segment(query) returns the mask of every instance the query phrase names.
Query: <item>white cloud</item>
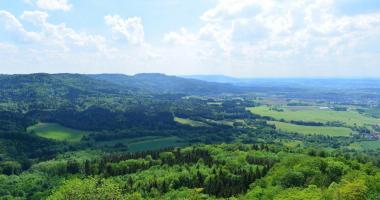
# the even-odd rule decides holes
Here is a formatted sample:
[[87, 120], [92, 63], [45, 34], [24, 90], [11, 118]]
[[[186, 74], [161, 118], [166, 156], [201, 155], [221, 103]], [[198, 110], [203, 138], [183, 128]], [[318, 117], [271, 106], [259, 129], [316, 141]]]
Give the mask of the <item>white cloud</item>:
[[[66, 23], [52, 23], [47, 12], [39, 11], [25, 11], [19, 18], [4, 10], [0, 10], [0, 31], [5, 31], [11, 36], [5, 41], [0, 41], [0, 48], [3, 53], [13, 48], [13, 52], [18, 52], [14, 62], [27, 66], [31, 63], [40, 66], [51, 66], [61, 62], [63, 66], [82, 66], [82, 72], [86, 72], [86, 66], [96, 66], [100, 71], [94, 70], [90, 72], [105, 72], [109, 69], [115, 71], [133, 73], [139, 72], [158, 71], [173, 73], [222, 73], [234, 75], [260, 76], [337, 75], [343, 71], [347, 73], [370, 74], [378, 71], [380, 52], [380, 11], [347, 15], [336, 10], [340, 0], [218, 0], [216, 5], [199, 16], [200, 23], [185, 25], [178, 30], [170, 30], [163, 34], [162, 41], [155, 41], [148, 43], [144, 33], [144, 28], [141, 17], [124, 18], [119, 15], [108, 15], [103, 18], [112, 33], [112, 38], [71, 28]], [[72, 67], [72, 72], [77, 69]]]
[[[0, 40], [0, 60], [2, 60], [2, 71], [16, 73], [26, 73], [40, 71], [55, 73], [60, 72], [76, 72], [85, 73], [108, 72], [112, 69], [118, 69], [119, 72], [125, 70], [126, 65], [136, 67], [135, 69], [147, 72], [152, 69], [150, 63], [161, 59], [162, 57], [159, 50], [144, 41], [142, 25], [140, 26], [135, 24], [126, 29], [131, 31], [128, 40], [131, 43], [140, 45], [126, 45], [114, 40], [109, 40], [103, 36], [96, 34], [91, 34], [68, 27], [65, 23], [51, 23], [49, 19], [49, 14], [42, 11], [24, 11], [20, 17], [18, 18], [8, 11], [0, 11], [0, 31], [6, 30], [5, 34], [12, 34], [11, 41], [16, 45], [4, 43]], [[141, 19], [133, 18], [132, 19], [123, 21], [140, 24]], [[24, 26], [23, 22], [30, 22], [29, 26]], [[19, 66], [14, 69], [8, 66]], [[138, 31], [130, 29], [140, 29]], [[22, 43], [19, 41], [28, 41]], [[143, 35], [141, 37], [136, 35]]]
[[215, 42], [220, 49], [225, 53], [229, 54], [233, 49], [234, 48], [232, 43], [231, 40], [233, 30], [229, 27], [222, 27], [221, 25], [217, 24], [207, 24], [199, 30], [199, 39], [203, 41], [203, 42], [208, 41], [215, 41]]
[[15, 53], [19, 50], [18, 49], [15, 45], [6, 43], [0, 43], [0, 52], [3, 53], [7, 53], [5, 54], [11, 53]]
[[67, 27], [64, 23], [58, 24], [52, 24], [47, 21], [49, 15], [47, 13], [39, 11], [26, 11], [21, 15], [21, 19], [31, 22], [36, 26], [40, 28], [39, 34], [42, 39], [42, 43], [48, 46], [57, 46], [62, 48], [66, 51], [68, 51], [74, 47], [78, 47], [95, 48], [101, 50], [105, 48], [105, 38], [101, 36], [97, 35], [93, 35], [82, 32], [75, 31], [74, 29]]
[[[164, 41], [168, 42], [177, 41], [173, 43], [195, 52], [214, 52], [206, 54], [198, 54], [192, 59], [208, 56], [207, 61], [220, 60], [230, 61], [232, 63], [224, 62], [224, 67], [237, 70], [243, 68], [254, 71], [263, 71], [258, 69], [282, 66], [291, 73], [298, 69], [300, 74], [306, 67], [343, 65], [349, 66], [360, 65], [370, 62], [362, 59], [371, 57], [369, 49], [378, 48], [372, 45], [379, 44], [380, 26], [380, 12], [367, 13], [356, 15], [343, 15], [335, 12], [339, 2], [332, 0], [305, 0], [301, 1], [287, 0], [282, 1], [278, 0], [219, 0], [216, 6], [206, 11], [200, 17], [204, 25], [195, 32], [184, 31], [186, 27], [178, 31], [165, 34]], [[379, 57], [379, 52], [373, 52], [372, 57]], [[267, 70], [272, 76], [277, 70]], [[214, 65], [213, 61], [203, 65]]]
[[36, 4], [40, 9], [49, 10], [58, 10], [69, 11], [72, 7], [72, 5], [66, 0], [37, 0]]
[[219, 1], [216, 7], [208, 10], [201, 17], [201, 19], [205, 21], [221, 21], [227, 19], [232, 16], [239, 14], [244, 10], [251, 7], [255, 6], [259, 6], [266, 7], [271, 6], [272, 1], [252, 0], [219, 0]]
[[[208, 50], [204, 51], [198, 48], [198, 52], [209, 52], [213, 49], [219, 49], [223, 51], [223, 53], [228, 54], [232, 51], [233, 47], [231, 43], [231, 29], [224, 29], [217, 24], [208, 24], [203, 27], [196, 33], [191, 33], [185, 28], [181, 28], [180, 32], [169, 32], [164, 35], [164, 42], [171, 43], [177, 45], [184, 45], [193, 46], [201, 45], [205, 48]], [[203, 53], [198, 55], [204, 55]]]
[[61, 50], [68, 51], [78, 49], [76, 48], [81, 47], [89, 50], [94, 49], [102, 51], [106, 51], [105, 38], [101, 36], [88, 34], [84, 32], [79, 32], [71, 28], [67, 27], [64, 23], [58, 24], [52, 24], [47, 21], [49, 16], [46, 12], [38, 11], [24, 11], [20, 18], [25, 21], [31, 22], [35, 27], [35, 31], [30, 31], [26, 30], [22, 23], [13, 15], [7, 11], [0, 11], [0, 19], [2, 19], [4, 23], [6, 30], [17, 36], [18, 40], [23, 41], [27, 41], [29, 45], [39, 49]]
[[198, 37], [197, 35], [189, 32], [186, 28], [182, 27], [179, 32], [170, 32], [165, 34], [164, 37], [164, 41], [167, 42], [171, 43], [184, 45], [188, 44], [192, 44], [197, 41]]
[[4, 10], [0, 10], [0, 19], [4, 24], [5, 29], [10, 32], [14, 34], [14, 36], [21, 41], [26, 41], [24, 42], [32, 41], [36, 41], [40, 40], [40, 36], [36, 33], [35, 32], [27, 31], [16, 17], [9, 12]]
[[142, 23], [142, 21], [140, 17], [133, 17], [125, 19], [118, 15], [108, 15], [104, 17], [106, 24], [111, 27], [111, 29], [114, 34], [115, 38], [116, 38], [120, 35], [121, 35], [127, 39], [131, 44], [135, 44], [142, 45], [145, 43], [144, 38], [144, 29]]
[[48, 17], [49, 17], [48, 13], [40, 11], [24, 11], [22, 15], [21, 14], [21, 19], [28, 21], [34, 24], [35, 25], [46, 25]]

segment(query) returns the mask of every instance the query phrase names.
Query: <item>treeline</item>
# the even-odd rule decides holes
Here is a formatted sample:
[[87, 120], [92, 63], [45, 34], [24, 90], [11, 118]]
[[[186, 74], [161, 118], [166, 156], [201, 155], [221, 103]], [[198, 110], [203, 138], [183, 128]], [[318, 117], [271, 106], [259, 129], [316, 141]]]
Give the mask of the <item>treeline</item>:
[[236, 119], [249, 119], [255, 117], [250, 112], [246, 110], [246, 107], [257, 105], [253, 102], [245, 99], [236, 99], [238, 100], [230, 99], [225, 99], [221, 102], [217, 102], [213, 99], [202, 99], [190, 98], [188, 99], [184, 99], [176, 101], [172, 106], [172, 109], [175, 115], [182, 118], [193, 118], [191, 119], [199, 118], [203, 118], [215, 120]]
[[1, 153], [0, 156], [0, 173], [7, 174], [16, 174], [20, 173], [25, 170], [29, 169], [32, 164], [32, 160], [38, 161], [39, 160], [50, 159], [54, 157], [57, 153], [75, 149], [67, 145], [42, 138], [34, 135], [21, 132], [0, 132]]
[[146, 107], [142, 105], [125, 111], [115, 111], [105, 108], [96, 106], [92, 106], [82, 111], [78, 111], [71, 108], [63, 109], [59, 109], [55, 111], [44, 112], [44, 111], [29, 113], [30, 118], [47, 122], [54, 122], [72, 128], [91, 131], [116, 130], [120, 130], [135, 127], [139, 127], [148, 129], [157, 128], [166, 128], [175, 126], [172, 113], [164, 110]]
[[[250, 184], [266, 175], [270, 169], [277, 161], [270, 158], [257, 158], [250, 156], [243, 157], [245, 162], [241, 163], [241, 167], [235, 168], [229, 166], [229, 160], [220, 159], [215, 157], [211, 152], [214, 148], [199, 146], [201, 147], [190, 147], [185, 149], [173, 148], [142, 152], [132, 153], [121, 153], [105, 155], [93, 160], [83, 160], [69, 159], [63, 162], [53, 162], [49, 164], [34, 166], [33, 170], [41, 171], [50, 175], [48, 176], [67, 176], [71, 174], [81, 174], [85, 176], [99, 176], [108, 178], [122, 176], [137, 173], [154, 168], [158, 169], [163, 168], [182, 168], [188, 172], [176, 174], [175, 177], [163, 180], [158, 177], [147, 178], [143, 185], [139, 185], [137, 178], [128, 175], [123, 187], [127, 192], [142, 192], [149, 193], [153, 191], [157, 191], [162, 194], [174, 189], [178, 189], [183, 187], [192, 188], [204, 188], [204, 193], [219, 197], [229, 197], [244, 193], [248, 190]], [[268, 146], [263, 145], [259, 146], [253, 146], [244, 150], [255, 149], [269, 150]], [[192, 170], [185, 169], [188, 167], [192, 168]]]
[[26, 117], [24, 114], [17, 112], [4, 111], [0, 111], [0, 122], [1, 126], [0, 127], [0, 131], [5, 132], [25, 132], [26, 128], [36, 122], [30, 118]]
[[313, 122], [299, 121], [291, 120], [290, 123], [298, 125], [309, 126], [324, 126], [324, 123], [318, 122]]

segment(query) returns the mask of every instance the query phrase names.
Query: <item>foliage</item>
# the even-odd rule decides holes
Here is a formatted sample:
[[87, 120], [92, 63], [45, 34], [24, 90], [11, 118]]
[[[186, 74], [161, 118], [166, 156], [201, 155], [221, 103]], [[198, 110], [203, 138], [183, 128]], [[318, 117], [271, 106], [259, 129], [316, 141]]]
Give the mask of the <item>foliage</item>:
[[126, 195], [123, 195], [119, 186], [109, 181], [103, 180], [98, 180], [91, 178], [85, 179], [83, 180], [76, 178], [65, 181], [61, 187], [50, 196], [46, 200], [87, 200], [91, 199], [96, 200], [104, 200], [109, 199], [118, 200], [127, 199]]

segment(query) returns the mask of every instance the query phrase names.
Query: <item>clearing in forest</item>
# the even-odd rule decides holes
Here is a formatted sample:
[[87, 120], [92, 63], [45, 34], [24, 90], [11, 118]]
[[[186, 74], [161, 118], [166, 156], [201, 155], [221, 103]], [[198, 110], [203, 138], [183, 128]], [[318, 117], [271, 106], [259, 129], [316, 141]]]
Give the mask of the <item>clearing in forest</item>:
[[77, 130], [65, 127], [59, 124], [55, 123], [38, 123], [38, 124], [28, 127], [27, 130], [29, 133], [33, 133], [41, 137], [54, 140], [62, 141], [75, 142], [79, 142], [84, 135], [86, 135], [84, 131]]

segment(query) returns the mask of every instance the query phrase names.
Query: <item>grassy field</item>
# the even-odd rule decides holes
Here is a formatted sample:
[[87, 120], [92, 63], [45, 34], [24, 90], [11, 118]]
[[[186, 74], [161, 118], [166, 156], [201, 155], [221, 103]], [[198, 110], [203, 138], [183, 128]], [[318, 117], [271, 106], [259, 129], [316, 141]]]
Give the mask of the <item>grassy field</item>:
[[371, 108], [366, 110], [365, 109], [365, 113], [370, 116], [377, 118], [380, 118], [380, 108]]
[[185, 125], [187, 125], [195, 127], [199, 127], [210, 126], [205, 123], [189, 119], [176, 117], [175, 116], [174, 121], [176, 121], [178, 123]]
[[351, 143], [348, 147], [352, 149], [359, 150], [375, 150], [380, 149], [380, 140], [375, 140], [377, 141], [364, 141]]
[[164, 137], [153, 139], [136, 142], [130, 143], [129, 146], [129, 151], [133, 152], [149, 150], [162, 149], [162, 148], [171, 147], [173, 146], [178, 147], [186, 145], [185, 143], [179, 142], [179, 138], [174, 136], [170, 137]]
[[235, 121], [225, 120], [219, 120], [205, 119], [207, 122], [207, 123], [211, 123], [221, 125], [229, 126], [233, 126], [234, 122]]
[[337, 127], [317, 126], [308, 126], [296, 125], [288, 123], [281, 122], [275, 121], [269, 121], [268, 123], [276, 126], [276, 129], [287, 132], [294, 132], [307, 135], [314, 135], [314, 134], [318, 135], [339, 136], [348, 136], [353, 132], [351, 129], [343, 127]]
[[337, 111], [326, 109], [324, 110], [317, 107], [309, 107], [304, 109], [300, 109], [296, 110], [285, 107], [280, 107], [285, 111], [279, 111], [273, 110], [267, 106], [260, 106], [258, 107], [246, 108], [251, 112], [258, 115], [271, 117], [277, 120], [283, 119], [287, 121], [291, 121], [292, 120], [297, 121], [320, 122], [324, 123], [338, 121], [343, 123], [349, 126], [353, 126], [355, 125], [360, 126], [380, 124], [380, 119], [378, 119], [366, 116], [354, 111]]
[[107, 146], [105, 145], [112, 146], [118, 144], [122, 144], [128, 146], [128, 151], [133, 152], [143, 151], [150, 150], [160, 149], [168, 147], [174, 147], [172, 146], [178, 147], [186, 145], [186, 143], [185, 142], [181, 142], [179, 138], [175, 136], [164, 137], [158, 136], [146, 136], [148, 137], [143, 137], [128, 139], [114, 140], [112, 141], [98, 142], [98, 145], [103, 146]]
[[27, 128], [27, 131], [31, 133], [32, 132], [33, 132], [37, 135], [44, 138], [56, 140], [61, 141], [77, 142], [81, 140], [81, 139], [85, 134], [85, 132], [65, 127], [55, 123], [39, 123], [35, 125]]
[[208, 105], [222, 105], [222, 102], [207, 102]]
[[303, 142], [302, 141], [294, 140], [290, 140], [288, 141], [282, 141], [282, 143], [283, 143], [285, 147], [291, 148], [295, 148], [303, 145]]
[[363, 149], [367, 150], [371, 150], [380, 149], [380, 140], [376, 140], [378, 141], [364, 141], [359, 143]]

